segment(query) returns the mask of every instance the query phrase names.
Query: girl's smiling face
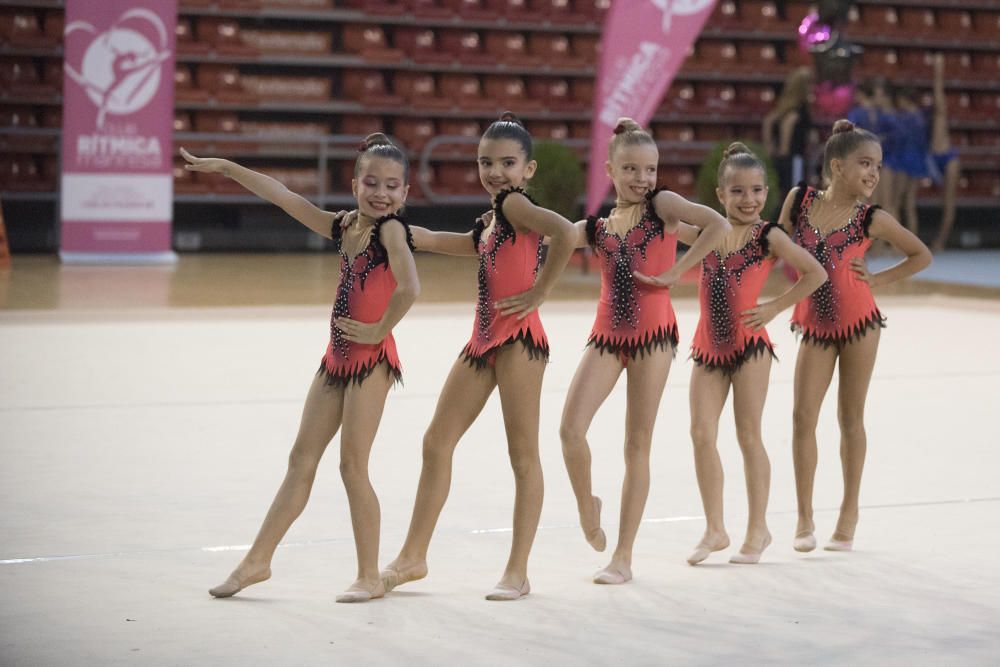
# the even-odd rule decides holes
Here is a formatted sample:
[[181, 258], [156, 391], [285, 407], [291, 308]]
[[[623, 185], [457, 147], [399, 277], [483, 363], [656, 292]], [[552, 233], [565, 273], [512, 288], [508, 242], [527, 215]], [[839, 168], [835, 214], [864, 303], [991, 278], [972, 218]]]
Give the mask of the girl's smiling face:
[[538, 164], [533, 160], [528, 160], [521, 143], [512, 139], [491, 139], [483, 138], [479, 144], [477, 161], [481, 183], [491, 196], [495, 196], [504, 189], [522, 187], [534, 174]]
[[716, 191], [717, 197], [724, 208], [731, 223], [744, 225], [756, 223], [760, 219], [768, 194], [768, 188], [764, 172], [758, 168], [739, 168], [727, 167], [724, 172], [722, 181]]
[[624, 146], [615, 151], [611, 160], [606, 163], [606, 170], [614, 185], [618, 199], [624, 201], [634, 203], [641, 201], [647, 193], [655, 189], [657, 180], [658, 151], [654, 144], [644, 143]]
[[352, 180], [352, 191], [357, 200], [360, 213], [369, 217], [378, 218], [399, 211], [405, 202], [410, 187], [405, 182], [404, 166], [395, 160], [379, 157], [367, 157], [362, 159], [357, 177]]

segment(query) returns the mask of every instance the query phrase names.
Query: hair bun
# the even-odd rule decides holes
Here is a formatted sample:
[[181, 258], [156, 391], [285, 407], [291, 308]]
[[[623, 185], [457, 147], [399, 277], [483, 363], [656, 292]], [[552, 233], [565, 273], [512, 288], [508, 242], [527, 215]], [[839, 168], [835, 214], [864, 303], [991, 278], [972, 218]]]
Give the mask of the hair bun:
[[744, 154], [754, 156], [751, 150], [742, 142], [737, 141], [732, 143], [723, 151], [723, 158], [726, 159], [737, 155]]
[[520, 119], [512, 112], [508, 110], [503, 112], [499, 117], [498, 120], [502, 122], [508, 122], [516, 124], [524, 128], [524, 126]]
[[368, 135], [361, 144], [361, 149], [362, 151], [377, 145], [394, 145], [384, 133], [379, 132]]
[[613, 131], [615, 135], [621, 134], [626, 132], [643, 131], [643, 128], [634, 120], [628, 117], [620, 117]]
[[854, 123], [846, 119], [840, 119], [835, 122], [833, 126], [832, 133], [836, 134], [854, 131], [855, 127]]

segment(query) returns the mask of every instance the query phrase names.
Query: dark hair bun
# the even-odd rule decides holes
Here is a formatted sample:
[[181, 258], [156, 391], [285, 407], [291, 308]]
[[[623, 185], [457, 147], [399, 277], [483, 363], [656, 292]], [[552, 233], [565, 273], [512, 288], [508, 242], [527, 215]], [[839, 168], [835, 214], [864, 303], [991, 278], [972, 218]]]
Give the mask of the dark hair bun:
[[520, 119], [511, 111], [504, 111], [499, 117], [498, 121], [513, 123], [522, 127], [524, 126]]
[[627, 132], [642, 131], [644, 130], [639, 124], [629, 117], [622, 117], [619, 118], [615, 127], [613, 133], [617, 135]]
[[745, 154], [752, 156], [754, 155], [750, 149], [743, 143], [738, 141], [730, 144], [723, 152], [723, 158], [727, 159], [736, 155]]
[[855, 127], [854, 123], [846, 119], [840, 119], [835, 122], [833, 126], [832, 133], [836, 134], [854, 131]]
[[363, 142], [364, 149], [366, 150], [374, 146], [381, 145], [394, 145], [384, 133], [379, 132], [368, 135]]

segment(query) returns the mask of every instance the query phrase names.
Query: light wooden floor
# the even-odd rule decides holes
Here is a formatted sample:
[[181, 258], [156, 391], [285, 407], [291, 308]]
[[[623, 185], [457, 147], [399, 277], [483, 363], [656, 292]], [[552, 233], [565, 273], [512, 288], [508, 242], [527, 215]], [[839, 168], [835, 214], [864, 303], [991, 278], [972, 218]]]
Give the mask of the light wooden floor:
[[[869, 448], [856, 553], [800, 555], [791, 549], [796, 510], [790, 451], [792, 376], [796, 344], [783, 313], [770, 328], [781, 361], [773, 367], [763, 431], [773, 467], [769, 523], [775, 540], [759, 566], [728, 566], [728, 551], [693, 569], [683, 561], [704, 529], [688, 434], [688, 344], [699, 313], [692, 297], [677, 298], [682, 348], [672, 369], [654, 435], [651, 494], [635, 550], [635, 580], [624, 587], [594, 586], [589, 578], [609, 557], [592, 551], [582, 538], [558, 443], [558, 416], [593, 318], [596, 280], [569, 273], [557, 293], [586, 299], [547, 302], [541, 312], [553, 349], [542, 396], [541, 449], [547, 496], [531, 562], [532, 595], [511, 605], [481, 599], [500, 575], [509, 545], [512, 485], [497, 398], [493, 397], [456, 452], [453, 486], [430, 552], [430, 577], [369, 605], [335, 605], [332, 598], [354, 578], [354, 548], [333, 440], [308, 505], [275, 557], [273, 580], [222, 602], [206, 595], [241, 557], [280, 481], [308, 384], [324, 348], [337, 265], [331, 256], [182, 256], [176, 268], [61, 267], [53, 259], [15, 257], [15, 268], [0, 280], [6, 294], [0, 332], [0, 665], [282, 665], [804, 665], [995, 665], [1000, 646], [995, 619], [1000, 617], [1000, 456], [995, 417], [1000, 371], [1000, 301], [920, 294], [878, 295], [888, 319], [868, 403]], [[407, 383], [391, 392], [371, 459], [371, 475], [382, 506], [382, 563], [392, 557], [405, 535], [421, 461], [420, 442], [447, 371], [472, 328], [475, 263], [420, 257], [424, 295], [395, 331]], [[605, 499], [604, 526], [614, 544], [622, 473], [622, 426], [627, 405], [621, 381], [591, 427], [595, 491]], [[832, 532], [841, 489], [835, 404], [828, 399], [821, 416], [816, 504], [820, 539]], [[720, 422], [720, 450], [726, 473], [727, 524], [737, 549], [745, 522], [745, 489], [730, 407]]]

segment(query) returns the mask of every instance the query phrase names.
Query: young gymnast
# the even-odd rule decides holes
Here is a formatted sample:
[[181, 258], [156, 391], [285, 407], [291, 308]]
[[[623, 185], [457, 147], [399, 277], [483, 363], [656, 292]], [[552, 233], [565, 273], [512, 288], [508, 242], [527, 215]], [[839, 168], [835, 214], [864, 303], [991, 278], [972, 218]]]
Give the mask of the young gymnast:
[[[448, 376], [423, 441], [423, 465], [408, 534], [398, 556], [381, 573], [386, 590], [427, 576], [427, 553], [435, 525], [449, 493], [453, 454], [458, 442], [482, 410], [495, 387], [499, 392], [510, 458], [516, 484], [512, 547], [506, 568], [496, 587], [485, 597], [489, 600], [514, 600], [529, 594], [528, 558], [538, 524], [543, 498], [543, 481], [538, 449], [540, 391], [549, 347], [537, 309], [545, 299], [573, 251], [571, 223], [554, 212], [537, 206], [523, 191], [536, 169], [530, 134], [513, 114], [507, 112], [488, 127], [479, 144], [477, 161], [481, 183], [492, 198], [492, 209], [467, 233], [434, 232], [414, 226], [413, 231], [416, 249], [454, 255], [479, 255], [478, 298], [472, 336]], [[546, 262], [542, 263], [542, 236], [552, 237]]]
[[[922, 242], [885, 211], [864, 203], [878, 184], [883, 153], [877, 137], [845, 120], [838, 120], [825, 147], [823, 168], [830, 185], [824, 191], [801, 185], [788, 194], [779, 221], [792, 239], [818, 259], [830, 276], [818, 290], [795, 306], [791, 327], [802, 335], [795, 370], [793, 420], [793, 451], [798, 503], [798, 524], [793, 548], [804, 553], [815, 549], [812, 497], [817, 457], [816, 428], [820, 409], [836, 366], [839, 370], [838, 402], [844, 494], [837, 525], [826, 550], [843, 551], [852, 549], [859, 508], [859, 491], [867, 444], [863, 418], [865, 403], [884, 319], [872, 296], [872, 288], [901, 280], [929, 266], [932, 254]], [[871, 275], [863, 258], [873, 239], [883, 239], [907, 256], [900, 263]]]
[[945, 249], [955, 220], [957, 190], [961, 168], [957, 152], [952, 145], [949, 130], [947, 107], [944, 84], [944, 55], [939, 53], [934, 56], [933, 107], [930, 144], [931, 154], [931, 174], [935, 181], [943, 186], [942, 221], [940, 229], [931, 247], [935, 253]]
[[308, 228], [332, 240], [343, 262], [331, 320], [329, 345], [307, 395], [297, 437], [290, 454], [286, 476], [247, 555], [224, 582], [208, 591], [215, 597], [230, 597], [249, 585], [268, 579], [275, 549], [308, 500], [320, 459], [337, 430], [341, 431], [340, 471], [348, 496], [358, 561], [357, 579], [336, 601], [361, 602], [385, 595], [378, 567], [380, 507], [368, 475], [368, 460], [389, 387], [402, 376], [392, 331], [416, 299], [419, 289], [408, 226], [398, 213], [408, 195], [406, 156], [381, 133], [368, 136], [356, 161], [352, 189], [358, 203], [358, 216], [346, 229], [336, 215], [321, 210], [274, 179], [223, 159], [195, 157], [181, 148], [189, 170], [225, 174], [262, 198], [277, 205]]
[[[679, 337], [668, 288], [694, 267], [729, 229], [728, 223], [714, 211], [656, 186], [659, 154], [652, 136], [631, 119], [621, 118], [610, 141], [607, 171], [614, 185], [617, 203], [607, 218], [592, 217], [576, 223], [576, 247], [592, 246], [601, 264], [601, 295], [589, 343], [569, 388], [560, 428], [564, 459], [577, 502], [581, 525], [588, 542], [599, 552], [605, 549], [606, 537], [600, 526], [601, 500], [592, 494], [590, 451], [586, 435], [593, 418], [625, 369], [627, 378], [627, 408], [625, 430], [625, 475], [623, 484], [618, 543], [610, 563], [594, 575], [595, 584], [622, 584], [632, 579], [632, 550], [649, 491], [649, 457], [655, 417]], [[680, 261], [675, 262], [677, 235], [681, 219], [694, 225], [702, 232]]]
[[[764, 326], [778, 314], [815, 291], [828, 278], [825, 270], [806, 250], [794, 244], [778, 224], [765, 222], [760, 217], [768, 195], [765, 164], [743, 144], [736, 141], [727, 148], [719, 167], [716, 193], [733, 229], [702, 262], [699, 295], [701, 312], [692, 347], [693, 368], [690, 387], [691, 430], [697, 477], [707, 523], [705, 534], [687, 561], [693, 565], [703, 561], [713, 552], [728, 548], [730, 541], [723, 522], [723, 471], [717, 447], [718, 424], [731, 386], [737, 437], [743, 456], [749, 508], [747, 532], [741, 549], [729, 559], [731, 563], [756, 564], [771, 541], [765, 518], [769, 492], [770, 466], [761, 436], [761, 420], [774, 350]], [[798, 280], [779, 296], [758, 304], [758, 298], [777, 257], [798, 271]], [[694, 242], [697, 230], [682, 223], [679, 232], [681, 242]]]

